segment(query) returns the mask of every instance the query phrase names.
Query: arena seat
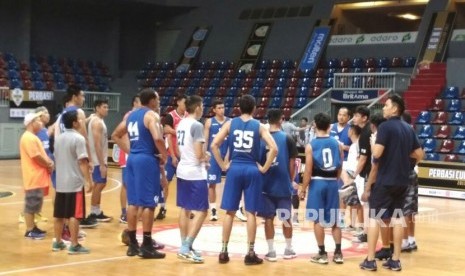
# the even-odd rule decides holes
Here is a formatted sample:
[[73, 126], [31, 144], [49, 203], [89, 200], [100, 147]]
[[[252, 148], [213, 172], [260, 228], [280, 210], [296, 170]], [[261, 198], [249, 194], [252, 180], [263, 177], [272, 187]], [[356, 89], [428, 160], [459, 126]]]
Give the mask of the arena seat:
[[451, 87], [447, 87], [443, 92], [441, 96], [446, 99], [459, 99], [459, 91], [458, 87], [453, 86]]
[[465, 139], [465, 126], [458, 126], [455, 131], [453, 135], [453, 139], [459, 140], [464, 139]]
[[421, 138], [429, 138], [433, 137], [433, 127], [431, 125], [427, 124], [423, 125], [422, 124], [420, 131], [418, 133], [418, 137]]
[[438, 129], [434, 136], [435, 138], [439, 138], [443, 139], [445, 138], [449, 138], [450, 134], [451, 134], [451, 130], [449, 125], [441, 125]]
[[431, 153], [436, 151], [437, 143], [436, 139], [432, 138], [428, 138], [424, 140], [422, 146], [426, 154], [427, 153]]
[[438, 111], [436, 114], [436, 115], [432, 121], [433, 124], [447, 124], [448, 115], [447, 112], [442, 111]]
[[463, 125], [465, 123], [464, 116], [463, 112], [454, 112], [451, 117], [449, 121], [448, 120], [448, 124], [455, 125]]
[[444, 141], [443, 139], [439, 147], [438, 152], [445, 153], [450, 153], [454, 151], [455, 145], [454, 140], [449, 139], [445, 139]]
[[430, 108], [431, 111], [443, 111], [445, 103], [444, 104], [444, 99], [439, 98], [435, 98], [433, 101], [432, 106]]
[[459, 155], [455, 154], [447, 154], [444, 158], [443, 162], [462, 162], [462, 161]]
[[465, 140], [461, 140], [463, 141], [460, 141], [456, 151], [454, 151], [460, 154], [465, 154]]
[[461, 104], [461, 100], [459, 99], [450, 99], [446, 109], [446, 111], [450, 112], [454, 112], [461, 111], [462, 106]]
[[425, 156], [425, 160], [432, 161], [440, 161], [440, 157], [438, 153], [432, 152], [430, 153], [426, 153]]

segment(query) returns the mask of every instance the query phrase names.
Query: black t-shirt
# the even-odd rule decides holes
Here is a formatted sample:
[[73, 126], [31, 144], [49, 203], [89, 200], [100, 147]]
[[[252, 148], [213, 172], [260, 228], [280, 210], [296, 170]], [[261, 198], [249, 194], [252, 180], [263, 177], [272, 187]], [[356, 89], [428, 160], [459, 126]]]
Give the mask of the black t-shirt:
[[369, 173], [371, 169], [371, 154], [372, 156], [370, 141], [371, 133], [372, 135], [370, 123], [367, 123], [362, 130], [359, 139], [359, 155], [363, 155], [367, 157], [365, 164], [361, 172], [360, 171], [360, 176], [364, 178], [367, 178]]

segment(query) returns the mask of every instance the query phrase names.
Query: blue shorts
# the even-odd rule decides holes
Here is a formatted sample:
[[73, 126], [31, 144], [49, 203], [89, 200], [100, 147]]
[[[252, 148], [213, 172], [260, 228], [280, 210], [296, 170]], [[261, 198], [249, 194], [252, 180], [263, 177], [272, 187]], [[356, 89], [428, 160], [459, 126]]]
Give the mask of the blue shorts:
[[256, 165], [252, 163], [248, 164], [244, 164], [232, 163], [226, 175], [226, 177], [221, 206], [221, 208], [227, 211], [234, 211], [238, 210], [242, 194], [244, 191], [244, 197], [245, 209], [247, 212], [254, 213], [258, 211], [262, 192], [262, 182], [263, 176]]
[[330, 179], [312, 179], [310, 185], [308, 193], [306, 216], [309, 220], [313, 221], [320, 224], [325, 227], [331, 227], [338, 222], [339, 212], [339, 204], [338, 181]]
[[107, 182], [107, 178], [102, 178], [100, 172], [100, 166], [94, 166], [93, 172], [92, 175], [92, 179], [95, 185], [96, 184], [106, 184]]
[[153, 155], [147, 154], [130, 154], [128, 158], [126, 170], [127, 170], [127, 184], [126, 182], [128, 204], [130, 205], [151, 208], [155, 208], [159, 201], [161, 195], [160, 174], [159, 161]]
[[51, 175], [51, 179], [53, 188], [56, 189], [56, 170], [53, 170], [52, 174]]
[[128, 180], [128, 175], [126, 167], [122, 167], [122, 183], [124, 187], [126, 187]]
[[207, 172], [207, 178], [208, 184], [220, 184], [221, 182], [222, 170], [221, 168], [213, 157], [210, 160], [210, 167]]
[[369, 209], [370, 207], [369, 217], [372, 218], [388, 219], [392, 217], [400, 218], [404, 216], [403, 212], [406, 198], [408, 190], [408, 185], [391, 185], [393, 186], [382, 185], [375, 183], [372, 188], [370, 195], [369, 202]]
[[187, 210], [198, 211], [204, 211], [208, 210], [209, 206], [208, 199], [208, 185], [206, 180], [185, 180], [177, 177], [177, 206], [183, 208]]
[[291, 201], [291, 196], [287, 197], [279, 197], [271, 196], [266, 194], [262, 194], [262, 198], [259, 211], [257, 215], [261, 217], [268, 218], [273, 218], [277, 215], [279, 220], [284, 221], [291, 219], [291, 210], [292, 206]]
[[168, 156], [167, 161], [165, 165], [166, 176], [168, 181], [171, 182], [176, 172], [176, 167], [172, 165], [172, 160], [171, 156]]

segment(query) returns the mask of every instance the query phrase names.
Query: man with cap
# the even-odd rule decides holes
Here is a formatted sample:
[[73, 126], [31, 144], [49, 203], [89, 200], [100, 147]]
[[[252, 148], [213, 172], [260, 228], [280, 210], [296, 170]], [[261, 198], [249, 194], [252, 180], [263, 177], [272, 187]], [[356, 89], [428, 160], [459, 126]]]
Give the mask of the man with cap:
[[37, 113], [30, 113], [25, 116], [24, 123], [26, 129], [21, 137], [19, 145], [20, 151], [22, 175], [25, 194], [25, 203], [24, 214], [26, 225], [26, 230], [25, 237], [32, 239], [43, 239], [46, 232], [38, 228], [34, 221], [34, 216], [41, 212], [43, 203], [44, 189], [49, 187], [51, 183], [51, 173], [54, 168], [54, 162], [48, 157], [40, 140], [36, 135], [43, 127], [42, 121], [40, 120], [41, 112]]

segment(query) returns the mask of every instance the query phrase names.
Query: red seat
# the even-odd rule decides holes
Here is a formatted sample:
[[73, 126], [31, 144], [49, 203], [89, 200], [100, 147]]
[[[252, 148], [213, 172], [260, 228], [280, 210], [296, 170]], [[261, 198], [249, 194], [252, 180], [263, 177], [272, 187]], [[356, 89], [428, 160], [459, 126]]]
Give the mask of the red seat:
[[431, 111], [443, 111], [444, 109], [444, 100], [439, 98], [435, 98], [437, 99], [434, 99], [431, 107], [430, 108]]
[[256, 109], [255, 113], [254, 118], [259, 119], [263, 119], [266, 115], [266, 107], [260, 107]]
[[295, 100], [295, 98], [293, 97], [287, 97], [286, 99], [285, 97], [284, 103], [282, 107], [285, 108], [292, 108], [294, 104]]
[[460, 97], [461, 99], [465, 99], [465, 87], [464, 87], [461, 92]]
[[262, 89], [262, 93], [261, 96], [264, 97], [270, 97], [273, 91], [273, 89], [274, 88], [267, 86]]
[[443, 125], [439, 127], [435, 135], [434, 136], [435, 138], [439, 138], [443, 139], [448, 138], [451, 134], [451, 129], [449, 125]]
[[442, 111], [438, 111], [440, 112], [437, 112], [435, 117], [434, 118], [432, 122], [434, 124], [447, 124], [448, 117], [446, 112]]
[[443, 140], [439, 148], [439, 152], [444, 153], [449, 153], [453, 152], [455, 147], [454, 142], [455, 141], [450, 139], [446, 139], [444, 140]]
[[285, 93], [284, 96], [285, 97], [295, 97], [295, 96], [297, 92], [297, 88], [295, 86], [291, 86], [287, 88]]
[[231, 117], [236, 117], [241, 115], [241, 112], [239, 107], [237, 106], [235, 106], [232, 111], [230, 115], [228, 116]]
[[289, 120], [292, 113], [292, 108], [284, 108], [283, 111], [283, 115], [287, 121], [288, 120]]
[[444, 161], [447, 162], [462, 162], [462, 161], [458, 155], [454, 154], [448, 154], [444, 157]]
[[258, 105], [256, 106], [263, 107], [267, 107], [269, 104], [270, 98], [266, 97], [261, 97], [259, 100]]

